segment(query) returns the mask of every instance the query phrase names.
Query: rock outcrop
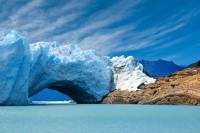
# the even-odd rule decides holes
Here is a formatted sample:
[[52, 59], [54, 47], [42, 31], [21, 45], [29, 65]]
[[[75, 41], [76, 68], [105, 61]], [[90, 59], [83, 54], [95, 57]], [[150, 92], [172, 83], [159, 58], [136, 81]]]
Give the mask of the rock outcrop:
[[102, 103], [110, 103], [114, 104], [115, 103], [120, 103], [141, 104], [183, 104], [196, 105], [200, 105], [200, 64], [196, 63], [194, 66], [172, 74], [171, 75], [166, 77], [158, 78], [155, 83], [150, 84], [146, 85], [142, 85], [140, 86], [140, 90], [136, 91], [132, 91], [124, 90], [122, 91], [116, 90], [112, 92], [108, 95], [102, 100]]

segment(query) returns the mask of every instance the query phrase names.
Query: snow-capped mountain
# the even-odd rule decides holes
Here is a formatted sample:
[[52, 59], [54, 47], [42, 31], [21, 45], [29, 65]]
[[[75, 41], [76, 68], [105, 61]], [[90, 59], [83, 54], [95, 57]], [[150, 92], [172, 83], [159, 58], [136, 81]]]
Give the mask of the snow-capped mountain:
[[181, 70], [185, 68], [184, 66], [180, 66], [171, 61], [168, 61], [160, 59], [161, 60], [153, 61], [142, 60], [139, 62], [143, 65], [144, 69], [144, 72], [153, 77], [158, 77], [167, 76], [177, 71]]

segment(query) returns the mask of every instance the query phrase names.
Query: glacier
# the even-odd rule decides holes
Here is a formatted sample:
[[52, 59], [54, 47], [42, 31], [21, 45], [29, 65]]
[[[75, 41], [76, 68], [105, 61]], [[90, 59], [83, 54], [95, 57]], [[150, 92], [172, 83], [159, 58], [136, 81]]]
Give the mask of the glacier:
[[138, 90], [138, 86], [139, 86], [142, 84], [147, 84], [155, 82], [155, 79], [147, 76], [143, 71], [143, 67], [142, 64], [140, 64], [138, 60], [131, 56], [126, 57], [124, 56], [120, 56], [118, 57], [114, 57], [111, 59], [112, 65], [112, 69], [114, 74], [113, 77], [114, 85], [114, 89], [121, 90], [135, 91]]
[[88, 50], [83, 51], [78, 47], [74, 45], [59, 45], [55, 43], [41, 42], [30, 44], [27, 43], [24, 38], [17, 33], [13, 31], [12, 32], [4, 33], [2, 40], [0, 43], [0, 50], [1, 54], [0, 59], [0, 78], [1, 82], [0, 87], [0, 104], [5, 105], [25, 105], [29, 102], [28, 98], [46, 87], [58, 90], [63, 93], [68, 94], [76, 101], [80, 103], [94, 103], [100, 101], [109, 91], [111, 79], [111, 70], [108, 64], [107, 58], [102, 57], [95, 55], [94, 51]]
[[56, 90], [69, 96], [78, 103], [97, 103], [101, 101], [103, 97], [107, 95], [111, 91], [118, 89], [137, 90], [137, 87], [142, 83], [149, 83], [154, 82], [154, 79], [149, 77], [143, 73], [142, 66], [137, 60], [132, 57], [115, 57], [111, 58], [97, 55], [94, 50], [83, 50], [76, 45], [72, 44], [58, 44], [55, 42], [40, 42], [29, 44], [23, 36], [14, 31], [13, 31], [3, 33], [0, 39], [0, 81], [1, 79], [0, 88], [0, 105], [26, 105], [30, 102], [29, 98], [45, 88]]

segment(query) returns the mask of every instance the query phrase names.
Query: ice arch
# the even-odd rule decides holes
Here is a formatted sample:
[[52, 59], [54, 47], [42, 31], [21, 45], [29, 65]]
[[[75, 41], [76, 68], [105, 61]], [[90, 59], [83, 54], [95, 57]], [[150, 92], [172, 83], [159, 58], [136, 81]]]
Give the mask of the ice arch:
[[108, 93], [110, 88], [111, 75], [111, 70], [108, 59], [104, 57], [97, 56], [94, 52], [90, 50], [84, 51], [78, 47], [74, 45], [59, 45], [55, 43], [40, 42], [32, 44], [28, 44], [23, 37], [22, 37], [15, 32], [8, 32], [3, 35], [0, 44], [0, 82], [1, 80], [0, 89], [0, 105], [22, 105], [28, 103], [28, 97], [33, 95], [45, 88], [55, 89], [65, 94], [67, 94], [74, 99], [77, 103], [94, 103], [98, 102]]
[[110, 89], [126, 90], [133, 91], [137, 90], [140, 84], [147, 84], [155, 81], [155, 79], [149, 77], [143, 73], [143, 67], [137, 60], [132, 57], [115, 57], [111, 59], [104, 57], [97, 56], [92, 50], [83, 50], [75, 45], [59, 45], [55, 43], [41, 42], [30, 44], [27, 43], [24, 38], [19, 35], [15, 32], [9, 32], [0, 37], [0, 105], [25, 105], [29, 103], [29, 98], [45, 88], [49, 88], [60, 91], [61, 93], [66, 94], [73, 98], [77, 103], [96, 103], [102, 100], [103, 97], [110, 92]]

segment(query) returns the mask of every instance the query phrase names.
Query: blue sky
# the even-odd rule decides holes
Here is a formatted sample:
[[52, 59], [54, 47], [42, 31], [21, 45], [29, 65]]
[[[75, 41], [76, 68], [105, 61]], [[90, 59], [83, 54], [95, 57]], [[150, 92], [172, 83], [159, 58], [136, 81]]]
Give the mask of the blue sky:
[[15, 30], [27, 37], [29, 42], [44, 41], [57, 41], [61, 43], [67, 42], [77, 44], [84, 49], [92, 48], [97, 50], [98, 54], [112, 56], [125, 54], [126, 55], [132, 55], [139, 59], [144, 59], [151, 60], [162, 59], [171, 60], [179, 64], [190, 64], [200, 59], [200, 0], [118, 0], [31, 0], [0, 0], [0, 31], [11, 30]]

